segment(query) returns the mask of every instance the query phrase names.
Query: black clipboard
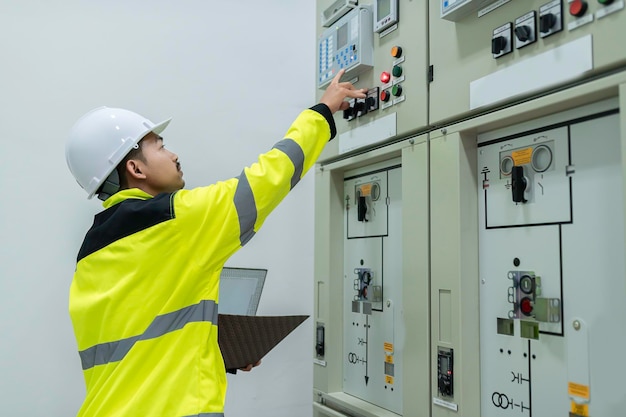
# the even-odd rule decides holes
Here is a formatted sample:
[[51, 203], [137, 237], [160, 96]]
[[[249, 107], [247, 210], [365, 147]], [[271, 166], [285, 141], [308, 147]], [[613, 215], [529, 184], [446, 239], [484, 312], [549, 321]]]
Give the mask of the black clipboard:
[[255, 364], [260, 360], [289, 334], [309, 317], [308, 315], [278, 316], [253, 316], [218, 314], [218, 340], [224, 361], [226, 369], [237, 369], [244, 368], [250, 364]]

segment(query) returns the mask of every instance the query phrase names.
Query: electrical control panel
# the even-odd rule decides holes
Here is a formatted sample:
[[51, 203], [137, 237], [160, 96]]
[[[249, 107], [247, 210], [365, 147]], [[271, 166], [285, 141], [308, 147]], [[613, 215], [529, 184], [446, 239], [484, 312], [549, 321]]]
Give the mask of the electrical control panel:
[[[328, 144], [319, 160], [329, 161], [338, 159], [389, 143], [427, 128], [427, 110], [429, 68], [427, 60], [427, 39], [428, 3], [403, 0], [362, 0], [357, 7], [370, 9], [373, 15], [370, 23], [359, 25], [360, 39], [371, 39], [372, 59], [367, 64], [362, 56], [360, 64], [354, 64], [354, 70], [349, 70], [342, 80], [354, 82], [355, 87], [368, 89], [367, 99], [351, 100], [349, 109], [335, 117], [337, 128], [337, 138]], [[325, 29], [320, 20], [318, 27], [318, 99], [323, 93], [325, 88], [342, 65], [351, 65], [351, 55], [344, 52], [343, 58], [337, 51], [343, 43], [342, 23], [351, 21], [351, 16], [358, 12], [356, 8], [350, 11], [330, 27]], [[317, 8], [322, 16], [328, 8], [333, 8], [333, 3], [327, 0], [317, 0]], [[405, 15], [410, 17], [405, 25], [401, 16]], [[353, 42], [347, 42], [349, 49]]]
[[[622, 415], [626, 405], [620, 380], [626, 365], [607, 360], [607, 353], [626, 344], [626, 327], [618, 325], [626, 318], [625, 206], [626, 182], [626, 50], [615, 43], [626, 31], [624, 0], [443, 0], [434, 3], [398, 0], [396, 22], [378, 18], [387, 12], [387, 2], [365, 0], [358, 4], [372, 6], [373, 67], [346, 79], [367, 90], [367, 98], [349, 101], [349, 109], [335, 114], [338, 136], [329, 142], [315, 170], [315, 308], [318, 325], [314, 348], [314, 417], [481, 416], [486, 417], [567, 415], [574, 417]], [[317, 0], [318, 11], [329, 7], [331, 1]]]
[[372, 24], [373, 14], [371, 6], [358, 6], [351, 10], [328, 29], [323, 32], [318, 44], [318, 87], [322, 87], [330, 83], [336, 74], [342, 69], [346, 71], [346, 77], [353, 77], [373, 67], [373, 41]]
[[[375, 158], [361, 155], [350, 161], [342, 161], [316, 173], [316, 306], [317, 321], [324, 324], [324, 356], [316, 355], [314, 361], [314, 417], [368, 415], [386, 417], [427, 413], [430, 407], [429, 389], [430, 375], [419, 370], [429, 368], [428, 338], [422, 336], [428, 333], [428, 232], [427, 199], [426, 136], [421, 136], [407, 149], [389, 149]], [[420, 215], [403, 211], [405, 193], [409, 201], [418, 201]], [[408, 245], [421, 248], [417, 254], [406, 256], [404, 248]], [[407, 394], [406, 387], [412, 387], [420, 392]]]
[[[582, 79], [589, 78], [626, 64], [626, 50], [614, 42], [626, 26], [626, 13], [623, 0], [607, 1], [558, 0], [494, 1], [490, 2], [441, 0], [442, 10], [450, 10], [448, 15], [430, 8], [430, 63], [433, 69], [433, 77], [430, 86], [430, 126], [439, 126], [501, 107], [542, 95]], [[464, 7], [472, 13], [456, 14], [453, 20], [448, 18], [453, 11]]]
[[606, 363], [605, 352], [608, 347], [626, 344], [626, 328], [611, 323], [617, 318], [626, 317], [626, 294], [624, 256], [624, 211], [622, 162], [620, 156], [621, 133], [615, 101], [591, 106], [579, 112], [548, 118], [533, 125], [519, 126], [480, 135], [478, 139], [479, 216], [481, 389], [481, 416], [498, 417], [515, 412], [521, 415], [559, 415], [568, 410], [587, 410], [582, 415], [614, 415], [617, 409], [626, 405], [626, 400], [611, 375], [621, 375], [626, 369], [626, 365]]
[[403, 348], [400, 342], [403, 337], [403, 327], [401, 323], [402, 305], [401, 240], [401, 168], [396, 166], [385, 170], [353, 175], [347, 173], [344, 182], [345, 214], [344, 267], [343, 369], [343, 391], [358, 398], [401, 415], [403, 388], [402, 382]]

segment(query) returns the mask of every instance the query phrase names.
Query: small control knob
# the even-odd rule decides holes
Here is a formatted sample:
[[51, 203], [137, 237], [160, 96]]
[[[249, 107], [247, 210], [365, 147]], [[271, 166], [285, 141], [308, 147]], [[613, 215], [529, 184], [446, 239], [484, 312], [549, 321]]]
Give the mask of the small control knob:
[[398, 58], [402, 56], [402, 48], [399, 46], [395, 46], [391, 48], [391, 56], [395, 58]]
[[548, 33], [556, 23], [557, 19], [555, 15], [552, 13], [548, 13], [546, 14], [541, 16], [540, 19], [540, 29], [541, 33]]
[[402, 93], [402, 86], [398, 84], [392, 87], [392, 94], [397, 97], [398, 95], [399, 97]]
[[587, 2], [583, 0], [575, 0], [571, 2], [569, 6], [569, 10], [570, 14], [576, 17], [580, 17], [584, 15], [587, 9]]
[[384, 102], [390, 101], [389, 100], [391, 96], [388, 90], [383, 90], [380, 94], [380, 100]]
[[398, 77], [402, 75], [403, 71], [402, 67], [398, 65], [397, 65], [393, 67], [392, 72], [392, 73], [394, 77]]
[[355, 110], [356, 116], [361, 116], [367, 113], [368, 108], [366, 106], [364, 101], [358, 101], [355, 105]]
[[343, 118], [349, 120], [350, 120], [354, 119], [357, 115], [356, 102], [355, 104], [349, 107], [343, 111]]
[[376, 101], [374, 97], [373, 97], [370, 96], [365, 99], [365, 106], [367, 111], [372, 110], [374, 110], [376, 106]]
[[492, 39], [492, 53], [495, 54], [499, 54], [505, 49], [507, 45], [507, 41], [506, 37], [502, 36], [498, 36]]
[[439, 390], [443, 395], [447, 396], [451, 396], [451, 391], [452, 393], [450, 381], [446, 379], [442, 378], [440, 378], [438, 382], [438, 386]]
[[514, 31], [515, 34], [517, 38], [520, 42], [525, 42], [529, 40], [532, 32], [530, 27], [526, 25], [522, 25], [524, 26], [517, 26]]

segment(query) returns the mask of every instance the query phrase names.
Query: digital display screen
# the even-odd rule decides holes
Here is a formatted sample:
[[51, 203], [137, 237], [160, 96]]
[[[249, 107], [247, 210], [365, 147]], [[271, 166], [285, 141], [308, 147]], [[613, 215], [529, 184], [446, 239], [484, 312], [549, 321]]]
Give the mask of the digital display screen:
[[377, 18], [379, 21], [383, 18], [387, 17], [391, 12], [391, 0], [381, 0], [377, 1]]
[[348, 40], [348, 25], [346, 22], [345, 24], [338, 28], [337, 31], [337, 50], [341, 49], [347, 44]]
[[443, 371], [447, 371], [448, 369], [448, 358], [444, 356], [440, 356], [439, 358], [440, 362], [440, 369]]

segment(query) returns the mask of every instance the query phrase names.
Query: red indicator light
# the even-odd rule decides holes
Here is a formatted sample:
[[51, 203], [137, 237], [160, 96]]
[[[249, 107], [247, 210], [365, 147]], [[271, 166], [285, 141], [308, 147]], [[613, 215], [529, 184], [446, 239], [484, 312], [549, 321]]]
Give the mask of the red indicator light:
[[533, 308], [530, 298], [526, 297], [525, 297], [521, 300], [520, 305], [520, 309], [523, 314], [528, 315], [532, 312]]
[[576, 17], [580, 17], [584, 15], [587, 9], [587, 5], [586, 1], [580, 0], [574, 0], [574, 1], [570, 3], [570, 14]]
[[380, 79], [383, 84], [385, 84], [389, 82], [391, 78], [391, 76], [389, 72], [382, 72], [380, 76]]

